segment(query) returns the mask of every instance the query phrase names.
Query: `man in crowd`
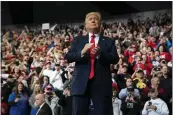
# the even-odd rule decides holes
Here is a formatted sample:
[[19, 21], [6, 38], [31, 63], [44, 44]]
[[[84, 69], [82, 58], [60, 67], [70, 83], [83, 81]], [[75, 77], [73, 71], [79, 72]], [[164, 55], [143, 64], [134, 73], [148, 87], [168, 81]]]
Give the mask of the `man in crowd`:
[[45, 99], [44, 94], [37, 94], [35, 98], [36, 101], [35, 102], [36, 106], [39, 106], [39, 110], [37, 111], [36, 115], [52, 115], [52, 111], [50, 107], [46, 102], [45, 104]]
[[[127, 91], [129, 87], [133, 87], [133, 80], [131, 78], [127, 78], [126, 81], [126, 88], [122, 89], [121, 90], [119, 93], [119, 98], [122, 99], [128, 96], [128, 92], [127, 94], [128, 91]], [[140, 95], [140, 94], [138, 89], [134, 89], [134, 95], [135, 97], [139, 97]]]

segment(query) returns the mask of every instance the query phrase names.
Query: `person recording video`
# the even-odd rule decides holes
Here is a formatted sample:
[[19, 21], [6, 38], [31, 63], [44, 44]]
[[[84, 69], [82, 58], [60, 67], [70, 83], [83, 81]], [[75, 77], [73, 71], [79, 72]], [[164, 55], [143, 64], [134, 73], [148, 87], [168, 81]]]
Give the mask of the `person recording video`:
[[140, 107], [141, 103], [139, 97], [135, 97], [134, 88], [132, 87], [128, 87], [127, 90], [127, 97], [123, 98], [122, 101], [121, 112], [122, 110], [123, 115], [140, 115]]
[[[133, 85], [133, 80], [131, 78], [127, 78], [126, 81], [126, 88], [122, 89], [121, 90], [119, 94], [119, 98], [122, 99], [128, 96], [129, 94], [128, 95], [129, 91], [128, 93], [129, 87], [132, 87]], [[140, 95], [139, 90], [137, 89], [133, 89], [134, 91], [133, 92], [135, 97], [139, 97]]]
[[145, 103], [145, 105], [142, 111], [142, 115], [169, 115], [169, 111], [167, 105], [162, 99], [158, 98], [158, 91], [157, 91], [153, 88], [151, 89], [150, 89], [148, 94], [151, 99]]

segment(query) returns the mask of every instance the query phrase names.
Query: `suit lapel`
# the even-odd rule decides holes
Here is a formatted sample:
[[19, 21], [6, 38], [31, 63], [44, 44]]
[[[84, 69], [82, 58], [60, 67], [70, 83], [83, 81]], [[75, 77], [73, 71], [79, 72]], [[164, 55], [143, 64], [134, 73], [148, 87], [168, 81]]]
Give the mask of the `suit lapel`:
[[83, 43], [85, 44], [89, 43], [89, 35], [85, 35], [87, 36], [84, 36]]
[[41, 115], [43, 110], [44, 105], [45, 107], [45, 102], [44, 104], [38, 111], [36, 115]]
[[98, 46], [103, 47], [103, 46], [104, 40], [105, 42], [104, 36], [100, 35], [99, 37]]

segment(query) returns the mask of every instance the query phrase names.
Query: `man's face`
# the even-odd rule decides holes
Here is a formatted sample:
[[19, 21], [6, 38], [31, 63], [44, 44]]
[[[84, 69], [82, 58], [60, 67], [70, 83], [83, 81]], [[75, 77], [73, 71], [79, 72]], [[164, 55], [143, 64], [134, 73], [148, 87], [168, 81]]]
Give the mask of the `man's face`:
[[56, 70], [59, 71], [60, 67], [59, 66], [55, 66]]
[[124, 70], [121, 72], [126, 73], [127, 72], [127, 68], [125, 67], [124, 66], [122, 70]]
[[155, 51], [155, 56], [159, 56], [159, 52], [157, 51]]
[[165, 76], [168, 72], [168, 70], [167, 66], [163, 66], [161, 72], [162, 70], [162, 72]]
[[86, 29], [90, 31], [92, 31], [96, 30], [100, 28], [100, 21], [98, 17], [96, 15], [92, 14], [86, 19]]
[[39, 98], [41, 97], [37, 95], [35, 98], [35, 102], [37, 106], [43, 105], [41, 104], [44, 102], [42, 98]]
[[60, 66], [61, 65], [62, 67], [65, 63], [65, 60], [61, 60]]
[[147, 56], [146, 55], [142, 55], [142, 59], [145, 63], [147, 60]]
[[156, 91], [154, 92], [149, 92], [149, 95], [151, 99], [155, 99], [157, 97], [158, 93]]

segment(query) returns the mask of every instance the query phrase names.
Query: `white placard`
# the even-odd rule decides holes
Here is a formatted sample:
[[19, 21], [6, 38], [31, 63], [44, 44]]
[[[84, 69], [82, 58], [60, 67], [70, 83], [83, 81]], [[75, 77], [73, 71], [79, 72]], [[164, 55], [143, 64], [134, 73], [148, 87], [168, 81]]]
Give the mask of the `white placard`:
[[50, 24], [48, 23], [43, 23], [42, 26], [42, 30], [49, 30], [50, 28]]

